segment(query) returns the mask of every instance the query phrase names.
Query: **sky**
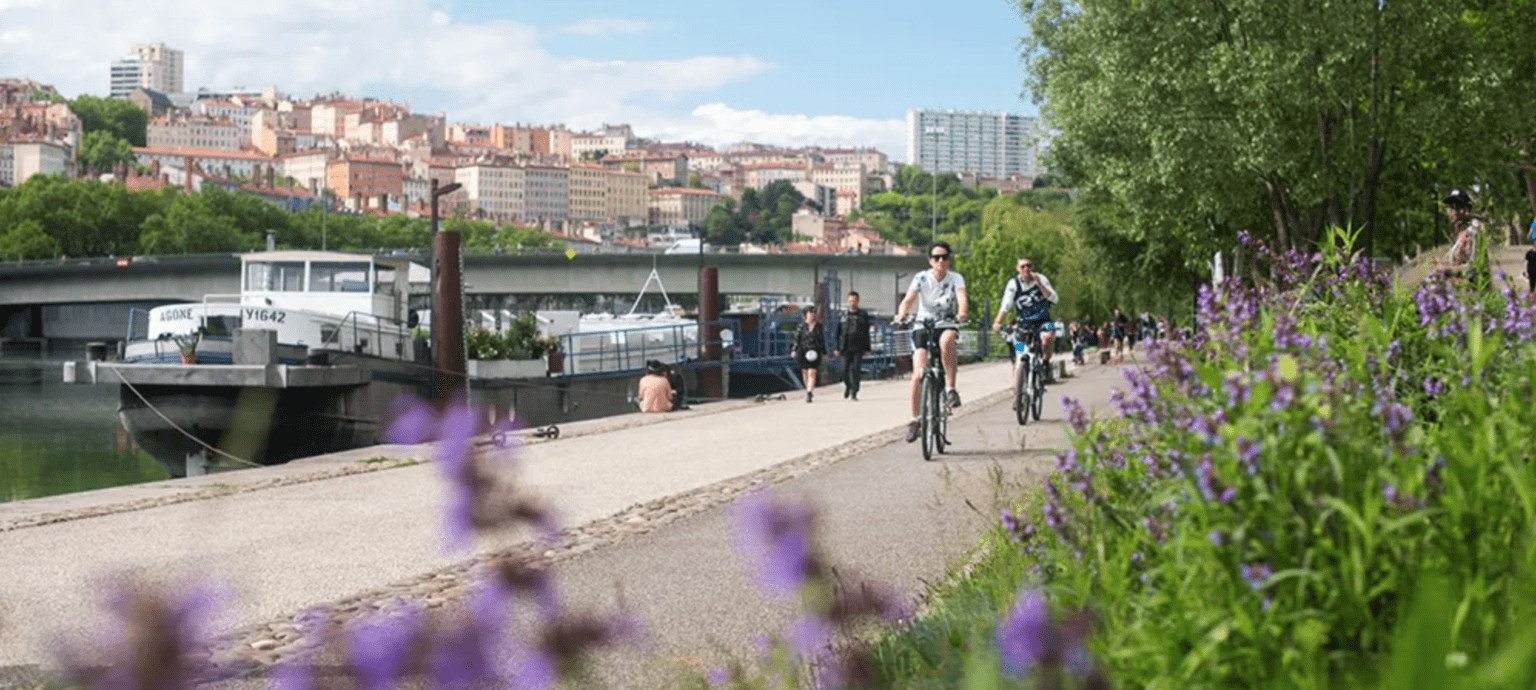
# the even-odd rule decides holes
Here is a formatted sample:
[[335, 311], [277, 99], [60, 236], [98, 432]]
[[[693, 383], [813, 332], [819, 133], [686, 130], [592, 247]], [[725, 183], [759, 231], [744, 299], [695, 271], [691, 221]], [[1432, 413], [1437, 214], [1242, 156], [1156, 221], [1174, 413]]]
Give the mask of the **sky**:
[[607, 123], [629, 123], [641, 137], [721, 146], [742, 141], [789, 146], [875, 146], [896, 160], [905, 160], [905, 114], [911, 108], [1004, 111], [1033, 116], [1038, 110], [1025, 98], [1017, 45], [1026, 27], [1010, 0], [955, 0], [939, 3], [904, 0], [779, 0], [770, 3], [691, 0], [537, 2], [478, 0], [239, 0], [188, 3], [183, 0], [0, 0], [0, 77], [24, 77], [55, 86], [66, 97], [107, 94], [110, 61], [128, 55], [132, 44], [160, 42], [184, 51], [186, 88], [273, 87], [299, 98], [330, 92], [408, 102], [414, 112], [443, 113], [451, 123], [562, 124], [580, 132]]

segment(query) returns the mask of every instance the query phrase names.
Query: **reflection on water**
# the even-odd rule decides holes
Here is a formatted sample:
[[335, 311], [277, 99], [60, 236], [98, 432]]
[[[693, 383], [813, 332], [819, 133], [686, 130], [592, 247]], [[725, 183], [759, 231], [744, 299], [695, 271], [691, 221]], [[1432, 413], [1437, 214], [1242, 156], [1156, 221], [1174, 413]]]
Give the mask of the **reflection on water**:
[[118, 386], [105, 385], [75, 385], [61, 383], [61, 360], [26, 358], [0, 359], [0, 502], [166, 479], [168, 475], [146, 454], [133, 449], [129, 435], [120, 429], [117, 418]]

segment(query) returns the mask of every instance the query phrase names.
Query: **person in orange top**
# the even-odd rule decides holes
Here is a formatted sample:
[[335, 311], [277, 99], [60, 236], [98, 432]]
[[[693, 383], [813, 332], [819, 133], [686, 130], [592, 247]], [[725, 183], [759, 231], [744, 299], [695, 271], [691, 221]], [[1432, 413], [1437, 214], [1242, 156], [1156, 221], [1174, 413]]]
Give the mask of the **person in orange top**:
[[664, 412], [671, 411], [672, 405], [673, 390], [665, 375], [665, 368], [658, 360], [652, 360], [647, 363], [647, 373], [640, 381], [638, 387], [638, 396], [641, 412]]

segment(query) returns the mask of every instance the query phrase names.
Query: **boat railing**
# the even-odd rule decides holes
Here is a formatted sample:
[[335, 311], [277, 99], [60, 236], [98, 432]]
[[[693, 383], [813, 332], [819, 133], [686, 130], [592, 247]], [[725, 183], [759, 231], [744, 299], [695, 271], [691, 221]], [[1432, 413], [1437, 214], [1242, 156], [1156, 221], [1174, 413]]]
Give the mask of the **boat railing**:
[[[336, 326], [334, 331], [322, 326], [322, 341], [318, 347], [322, 349], [346, 350], [356, 354], [365, 354], [382, 357], [406, 357], [404, 350], [409, 338], [409, 331], [404, 321], [393, 317], [384, 316], [362, 311], [354, 310], [347, 313]], [[394, 340], [394, 353], [386, 354], [385, 343], [386, 335]], [[343, 335], [350, 335], [350, 339], [344, 343], [342, 339]]]
[[[643, 370], [649, 360], [657, 360], [667, 364], [682, 364], [698, 356], [703, 345], [712, 344], [701, 339], [701, 329], [716, 326], [715, 332], [723, 334], [726, 329], [736, 337], [740, 323], [730, 318], [706, 323], [690, 322], [603, 331], [569, 333], [558, 337], [563, 358], [562, 374], [570, 376]], [[728, 347], [732, 345], [717, 334], [712, 343]]]

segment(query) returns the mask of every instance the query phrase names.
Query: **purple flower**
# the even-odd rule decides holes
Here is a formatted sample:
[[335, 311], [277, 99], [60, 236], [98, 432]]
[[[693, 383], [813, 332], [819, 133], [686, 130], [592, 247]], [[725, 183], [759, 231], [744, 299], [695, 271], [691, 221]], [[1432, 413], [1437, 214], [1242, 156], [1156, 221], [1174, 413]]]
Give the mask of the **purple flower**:
[[190, 688], [206, 668], [205, 664], [194, 660], [193, 655], [207, 647], [209, 627], [225, 594], [214, 588], [195, 584], [174, 589], [160, 588], [131, 578], [108, 584], [107, 605], [117, 621], [110, 629], [112, 636], [101, 642], [106, 655], [104, 669], [98, 664], [86, 664], [83, 650], [72, 648], [58, 649], [68, 677], [73, 683], [87, 687], [112, 689], [161, 688]]
[[1241, 570], [1244, 579], [1253, 591], [1257, 591], [1261, 588], [1266, 580], [1273, 574], [1273, 570], [1266, 564], [1259, 563], [1243, 566]]
[[1050, 638], [1053, 634], [1052, 625], [1044, 598], [1038, 591], [1029, 590], [1020, 593], [1004, 620], [1000, 624], [996, 633], [996, 643], [1001, 657], [1000, 661], [1005, 675], [1020, 677], [1043, 660], [1050, 645]]
[[1212, 531], [1207, 535], [1207, 539], [1217, 547], [1222, 547], [1225, 543], [1224, 535], [1219, 531]]
[[419, 610], [412, 607], [405, 607], [395, 615], [381, 614], [353, 629], [348, 636], [350, 658], [355, 678], [362, 690], [386, 690], [393, 687], [404, 674], [408, 653], [421, 630], [421, 616]]
[[738, 545], [741, 551], [757, 561], [759, 579], [765, 590], [773, 594], [783, 594], [796, 592], [820, 569], [813, 550], [812, 532], [813, 514], [810, 508], [776, 500], [770, 493], [757, 493], [743, 499], [737, 507]]
[[496, 660], [505, 642], [503, 635], [509, 598], [499, 583], [493, 579], [477, 582], [470, 596], [467, 616], [457, 619], [452, 626], [439, 631], [432, 641], [428, 671], [434, 690], [454, 690], [503, 685], [501, 672], [496, 665]]

